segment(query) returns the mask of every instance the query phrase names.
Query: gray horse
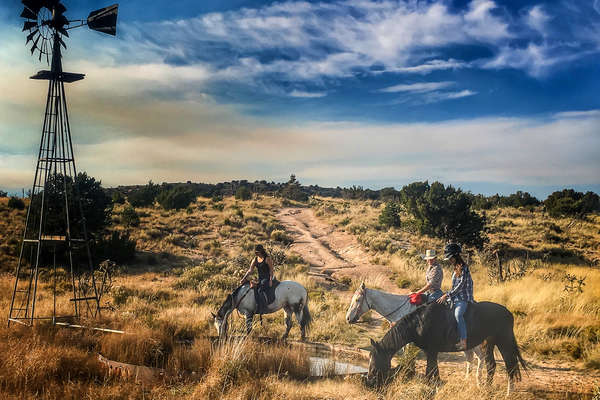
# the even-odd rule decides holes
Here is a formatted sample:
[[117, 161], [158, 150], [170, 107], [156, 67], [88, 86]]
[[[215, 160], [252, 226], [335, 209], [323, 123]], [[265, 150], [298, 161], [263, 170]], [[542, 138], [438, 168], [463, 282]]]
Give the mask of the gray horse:
[[[301, 329], [301, 339], [305, 341], [307, 329], [311, 326], [311, 317], [308, 306], [308, 296], [307, 291], [302, 285], [294, 281], [286, 280], [280, 282], [275, 289], [275, 300], [267, 306], [265, 314], [270, 314], [283, 309], [285, 314], [286, 331], [281, 339], [287, 339], [292, 326], [292, 313], [294, 313]], [[228, 295], [216, 314], [212, 313], [214, 320], [214, 324], [217, 330], [219, 337], [224, 338], [227, 333], [229, 316], [235, 308], [246, 317], [246, 333], [249, 334], [252, 328], [253, 318], [256, 312], [256, 304], [253, 290], [247, 282], [238, 288], [232, 293]]]

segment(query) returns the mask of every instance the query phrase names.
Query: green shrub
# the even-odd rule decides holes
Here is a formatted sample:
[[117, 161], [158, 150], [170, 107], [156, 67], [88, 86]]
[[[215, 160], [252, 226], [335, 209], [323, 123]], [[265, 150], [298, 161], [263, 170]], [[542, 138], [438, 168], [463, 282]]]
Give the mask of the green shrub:
[[135, 207], [144, 207], [153, 206], [155, 199], [159, 192], [159, 186], [152, 183], [150, 180], [149, 183], [141, 188], [137, 189], [132, 193], [128, 194], [128, 200], [131, 205]]
[[247, 186], [241, 186], [236, 190], [235, 197], [235, 198], [241, 200], [245, 201], [246, 200], [250, 200], [252, 196], [251, 192]]
[[127, 232], [112, 231], [109, 236], [99, 240], [96, 245], [96, 251], [95, 253], [99, 259], [109, 259], [117, 263], [126, 263], [132, 261], [135, 257], [136, 245], [136, 241], [131, 239]]
[[413, 216], [416, 226], [421, 234], [427, 234], [437, 237], [481, 248], [486, 241], [484, 229], [486, 221], [485, 217], [474, 212], [471, 207], [471, 196], [451, 186], [446, 187], [437, 181], [430, 185], [426, 182], [415, 182], [403, 187], [400, 193], [401, 200], [406, 210]]
[[544, 205], [549, 215], [553, 217], [582, 217], [588, 213], [600, 211], [600, 197], [591, 191], [586, 193], [577, 192], [572, 189], [563, 189], [565, 190], [553, 192], [544, 202]]
[[121, 213], [121, 221], [124, 225], [128, 226], [135, 227], [139, 226], [140, 220], [140, 218], [138, 214], [135, 210], [131, 205], [129, 205], [125, 207]]
[[115, 204], [124, 204], [125, 202], [125, 196], [119, 191], [114, 191], [112, 195], [112, 203]]
[[275, 241], [280, 242], [287, 245], [293, 242], [293, 240], [287, 235], [285, 231], [281, 230], [273, 230], [270, 235], [270, 238]]
[[22, 210], [25, 208], [25, 204], [23, 200], [19, 198], [13, 196], [11, 197], [10, 197], [7, 204], [9, 208], [14, 209]]
[[399, 227], [401, 223], [400, 215], [400, 205], [395, 202], [388, 202], [384, 208], [381, 212], [379, 216], [379, 222], [382, 226], [389, 227]]
[[194, 201], [196, 197], [192, 190], [185, 187], [179, 186], [172, 189], [164, 190], [160, 192], [156, 199], [159, 204], [166, 210], [177, 209], [175, 210], [186, 208]]
[[280, 191], [280, 195], [285, 199], [287, 199], [301, 202], [305, 202], [309, 200], [309, 195], [303, 190], [301, 185], [299, 181], [297, 181], [296, 176], [292, 174], [289, 180], [285, 185]]

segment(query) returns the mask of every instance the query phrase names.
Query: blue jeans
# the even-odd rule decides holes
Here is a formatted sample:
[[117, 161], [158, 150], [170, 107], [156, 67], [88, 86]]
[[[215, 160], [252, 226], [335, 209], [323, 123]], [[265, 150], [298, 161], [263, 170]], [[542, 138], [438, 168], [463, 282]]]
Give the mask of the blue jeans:
[[461, 341], [467, 338], [467, 331], [466, 324], [464, 319], [464, 315], [467, 309], [468, 304], [466, 301], [458, 300], [454, 303], [454, 313], [458, 326], [458, 332]]
[[428, 292], [427, 297], [427, 302], [430, 303], [435, 301], [440, 297], [444, 294], [443, 293], [440, 289], [437, 289], [431, 292]]

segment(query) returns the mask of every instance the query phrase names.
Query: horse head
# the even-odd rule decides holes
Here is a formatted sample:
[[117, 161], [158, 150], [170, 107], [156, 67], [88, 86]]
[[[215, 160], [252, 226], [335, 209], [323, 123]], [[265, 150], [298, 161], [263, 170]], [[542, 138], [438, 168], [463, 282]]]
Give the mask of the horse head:
[[367, 379], [367, 384], [370, 386], [379, 386], [386, 382], [386, 381], [390, 375], [391, 367], [391, 359], [393, 355], [393, 351], [391, 354], [384, 349], [381, 344], [371, 339], [371, 346]]
[[366, 296], [366, 287], [363, 281], [359, 287], [356, 290], [353, 296], [346, 314], [346, 319], [349, 324], [356, 323], [361, 316], [369, 310], [369, 305], [365, 298]]
[[211, 313], [213, 320], [214, 325], [220, 338], [225, 338], [227, 334], [228, 324], [228, 318], [233, 310], [233, 296], [230, 294], [217, 312], [218, 313]]

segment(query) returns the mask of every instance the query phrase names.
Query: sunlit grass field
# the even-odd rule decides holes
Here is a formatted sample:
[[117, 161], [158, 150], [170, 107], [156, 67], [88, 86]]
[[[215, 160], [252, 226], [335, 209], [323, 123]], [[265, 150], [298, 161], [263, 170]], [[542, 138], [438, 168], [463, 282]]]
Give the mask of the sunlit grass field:
[[[110, 293], [105, 300], [115, 311], [104, 311], [101, 318], [85, 323], [127, 331], [124, 335], [56, 328], [41, 324], [32, 329], [18, 326], [0, 328], [0, 398], [99, 399], [268, 399], [272, 398], [291, 399], [441, 399], [461, 393], [461, 398], [493, 398], [504, 394], [505, 386], [497, 383], [490, 389], [477, 388], [473, 381], [464, 381], [463, 370], [444, 378], [447, 384], [436, 390], [419, 380], [404, 382], [398, 379], [380, 392], [365, 387], [358, 378], [310, 380], [308, 370], [308, 353], [279, 345], [263, 345], [251, 340], [216, 347], [209, 337], [215, 335], [211, 315], [238, 283], [249, 264], [254, 243], [264, 243], [277, 261], [276, 276], [280, 279], [294, 279], [309, 289], [309, 305], [314, 321], [308, 340], [366, 347], [370, 336], [381, 337], [388, 327], [385, 323], [367, 335], [365, 327], [346, 325], [345, 316], [347, 296], [361, 282], [353, 281], [327, 290], [306, 273], [310, 265], [287, 248], [290, 239], [275, 217], [280, 207], [297, 205], [267, 196], [240, 202], [228, 196], [222, 200], [199, 199], [187, 209], [169, 212], [156, 207], [137, 209], [141, 221], [138, 227], [126, 226], [121, 219], [122, 206], [116, 206], [113, 215], [114, 229], [127, 231], [137, 243], [137, 257], [133, 264], [117, 268]], [[566, 361], [587, 369], [600, 369], [600, 273], [594, 263], [600, 248], [599, 216], [594, 216], [585, 221], [553, 220], [537, 212], [504, 209], [489, 211], [490, 245], [499, 244], [512, 250], [503, 262], [514, 270], [512, 279], [499, 283], [490, 281], [489, 271], [495, 260], [473, 251], [468, 259], [474, 275], [476, 300], [489, 300], [504, 304], [515, 314], [517, 340], [523, 346], [527, 360]], [[379, 202], [318, 199], [309, 203], [320, 218], [355, 235], [375, 262], [389, 266], [389, 274], [364, 277], [368, 287], [377, 287], [383, 279], [392, 279], [400, 288], [416, 288], [423, 283], [424, 265], [418, 255], [427, 248], [443, 249], [441, 241], [401, 229], [381, 230], [376, 221], [383, 204]], [[112, 360], [165, 369], [167, 377], [159, 385], [147, 386], [107, 375], [95, 359], [98, 353]], [[15, 236], [20, 234], [24, 212], [6, 209], [6, 201], [0, 203], [3, 272], [13, 268]], [[280, 337], [284, 332], [283, 313], [264, 316], [262, 324], [256, 319], [252, 336]], [[8, 312], [13, 280], [11, 272], [0, 275], [0, 308]], [[51, 311], [50, 282], [41, 280], [42, 291], [38, 311], [44, 315]], [[566, 291], [566, 273], [586, 278], [582, 291]], [[242, 332], [244, 319], [232, 313], [232, 332]], [[59, 296], [58, 310], [68, 312], [68, 294]], [[556, 242], [542, 230], [544, 226], [566, 241]], [[296, 322], [289, 339], [300, 339]], [[531, 394], [519, 393], [513, 398], [534, 398]], [[504, 375], [498, 372], [496, 380], [501, 383]], [[445, 286], [451, 283], [446, 269]]]

